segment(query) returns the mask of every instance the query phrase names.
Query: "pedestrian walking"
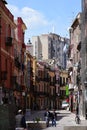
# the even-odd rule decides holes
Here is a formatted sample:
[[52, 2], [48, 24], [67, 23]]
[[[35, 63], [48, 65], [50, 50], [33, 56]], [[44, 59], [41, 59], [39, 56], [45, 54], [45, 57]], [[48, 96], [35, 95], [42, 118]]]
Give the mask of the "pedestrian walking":
[[56, 122], [57, 116], [55, 110], [53, 110], [52, 117], [51, 116], [52, 120], [52, 126], [55, 126], [56, 128]]
[[49, 127], [50, 115], [49, 109], [47, 108], [45, 113], [44, 114], [46, 122], [46, 126]]
[[26, 126], [25, 115], [24, 115], [22, 110], [20, 110], [22, 109], [18, 110], [18, 112], [16, 116], [15, 117], [15, 121], [16, 127], [15, 125], [15, 130], [26, 130]]
[[80, 124], [81, 120], [80, 121], [79, 111], [79, 107], [77, 105], [76, 111], [76, 115], [75, 120], [77, 124]]
[[23, 111], [23, 115], [21, 121], [21, 126], [25, 129], [23, 130], [27, 130], [26, 127], [26, 122], [25, 115], [25, 111]]

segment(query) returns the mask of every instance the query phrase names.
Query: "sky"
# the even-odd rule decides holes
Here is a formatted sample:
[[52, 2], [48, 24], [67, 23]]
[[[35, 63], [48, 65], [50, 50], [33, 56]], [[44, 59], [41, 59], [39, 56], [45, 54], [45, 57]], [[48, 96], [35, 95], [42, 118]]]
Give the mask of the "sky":
[[8, 4], [7, 3], [7, 7], [11, 12], [14, 16], [14, 19], [18, 18], [16, 17], [21, 17], [23, 20], [27, 28], [27, 30], [25, 30], [25, 43], [27, 43], [29, 39], [32, 41], [32, 36], [40, 36], [42, 34], [47, 34], [51, 32], [60, 35], [62, 37], [69, 37], [69, 29], [73, 21], [79, 12], [81, 12], [81, 0], [6, 0]]

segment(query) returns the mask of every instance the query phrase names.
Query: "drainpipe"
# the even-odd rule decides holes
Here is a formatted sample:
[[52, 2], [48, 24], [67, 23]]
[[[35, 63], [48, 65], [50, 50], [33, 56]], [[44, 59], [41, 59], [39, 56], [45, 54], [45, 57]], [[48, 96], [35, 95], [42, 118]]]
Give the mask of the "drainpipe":
[[1, 30], [2, 26], [1, 25], [1, 12], [0, 15], [0, 104], [2, 104], [2, 89], [1, 76]]

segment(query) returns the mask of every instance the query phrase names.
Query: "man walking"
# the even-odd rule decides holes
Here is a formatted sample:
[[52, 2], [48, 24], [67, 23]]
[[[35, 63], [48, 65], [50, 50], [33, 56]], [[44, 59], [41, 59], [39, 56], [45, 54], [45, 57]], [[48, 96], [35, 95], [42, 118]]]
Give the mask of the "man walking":
[[52, 126], [55, 126], [56, 128], [56, 118], [57, 118], [55, 110], [53, 110], [52, 117]]
[[49, 127], [50, 115], [50, 113], [47, 107], [45, 114], [44, 114], [46, 122], [46, 126]]

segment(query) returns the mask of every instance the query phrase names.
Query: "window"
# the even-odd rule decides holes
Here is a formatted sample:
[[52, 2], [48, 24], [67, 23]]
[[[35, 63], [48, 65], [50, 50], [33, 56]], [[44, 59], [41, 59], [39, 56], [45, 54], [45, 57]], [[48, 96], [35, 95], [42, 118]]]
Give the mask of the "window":
[[14, 30], [15, 29], [11, 28], [11, 37], [14, 38], [15, 36], [14, 37], [15, 33], [14, 35]]

